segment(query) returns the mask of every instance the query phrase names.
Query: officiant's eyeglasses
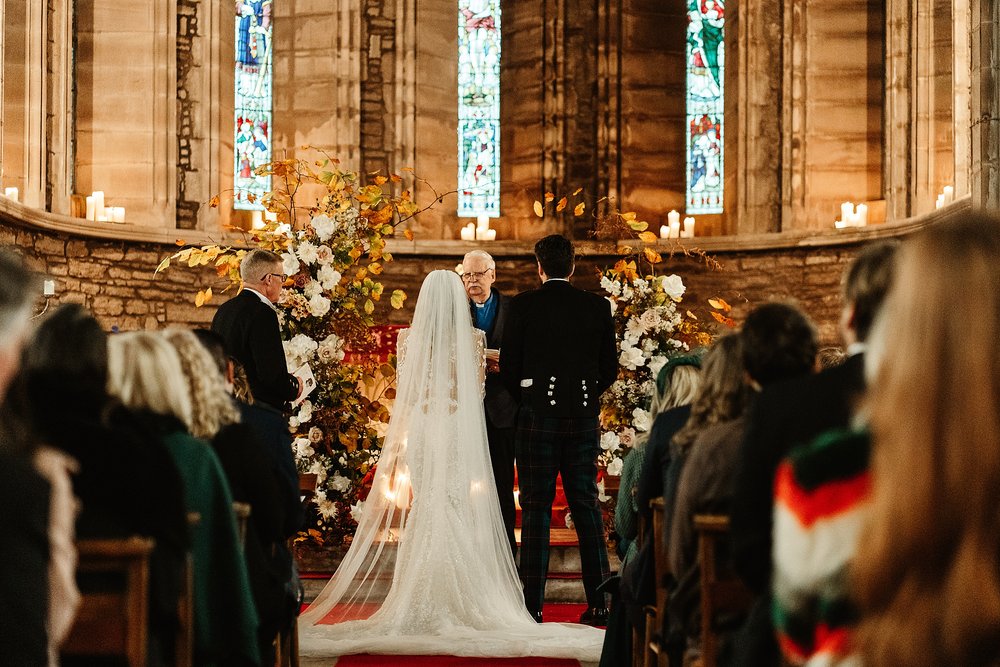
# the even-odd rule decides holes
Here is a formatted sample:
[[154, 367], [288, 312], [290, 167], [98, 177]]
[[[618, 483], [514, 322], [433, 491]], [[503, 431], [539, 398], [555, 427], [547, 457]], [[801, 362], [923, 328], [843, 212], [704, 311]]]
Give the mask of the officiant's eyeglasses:
[[285, 274], [281, 273], [268, 273], [262, 278], [262, 282], [267, 280], [270, 276], [274, 276], [278, 277], [280, 282], [284, 283], [286, 279]]
[[481, 272], [466, 272], [461, 275], [463, 281], [472, 281], [477, 280], [485, 276], [489, 272], [494, 269], [488, 269]]

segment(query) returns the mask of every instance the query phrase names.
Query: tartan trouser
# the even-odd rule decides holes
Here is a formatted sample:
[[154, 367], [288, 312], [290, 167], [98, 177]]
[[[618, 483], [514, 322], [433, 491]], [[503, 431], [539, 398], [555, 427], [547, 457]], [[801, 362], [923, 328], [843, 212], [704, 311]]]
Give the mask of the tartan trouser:
[[602, 513], [598, 498], [596, 461], [600, 450], [598, 418], [574, 419], [547, 418], [538, 415], [529, 407], [521, 406], [515, 437], [515, 450], [518, 473], [519, 498], [522, 511], [522, 542], [520, 552], [520, 572], [524, 587], [525, 603], [530, 612], [542, 611], [549, 558], [549, 542], [552, 505], [555, 496], [557, 475], [561, 473], [563, 486], [578, 538], [584, 586], [589, 607], [606, 607], [604, 595], [596, 589], [610, 574]]

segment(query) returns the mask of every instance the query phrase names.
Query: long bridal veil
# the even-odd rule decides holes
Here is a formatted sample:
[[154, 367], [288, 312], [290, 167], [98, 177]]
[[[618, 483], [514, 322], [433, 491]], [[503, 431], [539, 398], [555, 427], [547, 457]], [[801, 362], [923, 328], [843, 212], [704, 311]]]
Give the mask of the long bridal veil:
[[604, 632], [583, 626], [536, 624], [524, 608], [522, 593], [499, 510], [489, 458], [482, 401], [483, 338], [472, 326], [467, 297], [458, 275], [450, 271], [432, 271], [421, 286], [411, 328], [400, 337], [396, 399], [370, 493], [364, 504], [356, 534], [335, 575], [300, 619], [300, 646], [302, 655], [330, 656], [354, 653], [442, 654], [476, 656], [545, 656], [597, 660]]

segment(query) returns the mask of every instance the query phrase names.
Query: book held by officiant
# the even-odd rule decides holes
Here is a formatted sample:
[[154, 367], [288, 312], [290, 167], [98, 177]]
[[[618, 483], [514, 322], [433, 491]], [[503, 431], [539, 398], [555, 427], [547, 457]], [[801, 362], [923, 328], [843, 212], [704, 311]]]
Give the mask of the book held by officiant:
[[298, 398], [291, 402], [291, 407], [296, 407], [300, 404], [316, 389], [317, 383], [309, 365], [305, 363], [293, 372], [292, 375], [300, 379], [302, 383], [302, 393]]

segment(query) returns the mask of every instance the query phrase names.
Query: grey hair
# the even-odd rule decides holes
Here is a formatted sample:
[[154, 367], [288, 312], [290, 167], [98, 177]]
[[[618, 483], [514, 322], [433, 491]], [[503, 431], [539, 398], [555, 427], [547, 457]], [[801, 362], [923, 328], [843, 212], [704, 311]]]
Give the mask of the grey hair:
[[36, 276], [27, 269], [19, 256], [5, 250], [0, 252], [0, 346], [5, 347], [21, 332], [29, 319], [34, 301], [38, 297], [40, 283]]
[[109, 393], [119, 398], [126, 407], [135, 410], [148, 410], [157, 414], [175, 416], [190, 430], [192, 423], [192, 405], [187, 382], [178, 353], [173, 346], [161, 335], [154, 332], [141, 331], [116, 334], [110, 337], [108, 343]]
[[463, 257], [463, 265], [469, 258], [477, 257], [486, 261], [488, 269], [495, 269], [496, 264], [492, 256], [484, 250], [477, 249], [469, 252]]
[[240, 268], [240, 276], [244, 283], [256, 283], [261, 281], [268, 271], [266, 271], [274, 266], [284, 264], [281, 256], [273, 252], [262, 249], [254, 249], [247, 253], [241, 261]]
[[210, 441], [223, 427], [240, 421], [240, 412], [226, 389], [225, 379], [211, 355], [190, 330], [171, 328], [162, 332], [164, 336], [177, 352], [189, 391], [192, 412], [190, 430], [192, 435]]

